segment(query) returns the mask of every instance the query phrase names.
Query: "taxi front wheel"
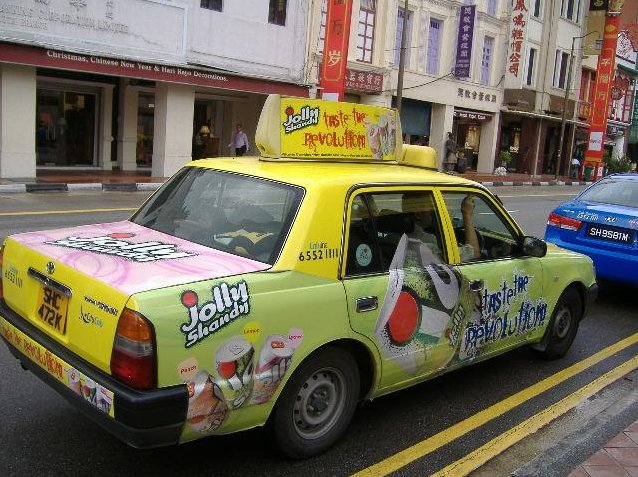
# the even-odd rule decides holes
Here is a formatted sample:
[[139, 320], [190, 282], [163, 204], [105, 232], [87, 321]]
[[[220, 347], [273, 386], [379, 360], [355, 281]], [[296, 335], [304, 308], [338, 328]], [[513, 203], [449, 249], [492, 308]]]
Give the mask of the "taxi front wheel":
[[356, 408], [359, 397], [360, 379], [357, 365], [353, 357], [345, 350], [335, 347], [329, 347], [306, 359], [295, 372], [281, 394], [274, 410], [272, 425], [277, 445], [284, 454], [292, 458], [299, 459], [306, 458], [320, 453], [332, 446], [348, 427]]
[[582, 300], [576, 289], [572, 288], [567, 288], [560, 297], [557, 303], [546, 333], [545, 337], [541, 343], [548, 343], [544, 349], [535, 348], [541, 357], [550, 360], [559, 358], [565, 355], [569, 349], [576, 335], [583, 310]]

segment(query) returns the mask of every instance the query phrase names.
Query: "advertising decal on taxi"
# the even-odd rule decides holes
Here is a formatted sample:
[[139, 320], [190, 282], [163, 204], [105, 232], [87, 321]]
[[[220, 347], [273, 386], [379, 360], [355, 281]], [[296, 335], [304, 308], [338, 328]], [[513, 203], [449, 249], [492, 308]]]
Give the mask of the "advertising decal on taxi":
[[62, 383], [94, 407], [108, 415], [114, 418], [114, 393], [108, 389], [74, 368], [60, 358], [4, 320], [0, 318], [0, 334], [23, 354], [57, 380]]
[[181, 325], [180, 330], [185, 334], [185, 348], [189, 348], [218, 331], [239, 317], [246, 316], [250, 313], [250, 297], [247, 283], [242, 280], [234, 286], [224, 282], [213, 286], [211, 290], [211, 299], [199, 306], [199, 297], [195, 291], [187, 290], [181, 294], [181, 303], [187, 309], [189, 322]]
[[366, 105], [335, 102], [316, 101], [296, 98], [282, 98], [280, 119], [281, 129], [281, 157], [322, 158], [347, 158], [382, 160], [395, 159], [397, 140], [397, 118], [394, 110]]
[[482, 292], [470, 292], [468, 282], [454, 267], [440, 262], [425, 245], [413, 243], [404, 235], [400, 241], [390, 266], [386, 294], [375, 325], [374, 335], [386, 357], [410, 375], [415, 375], [429, 370], [435, 371], [444, 367], [454, 360], [459, 361], [474, 358], [489, 350], [488, 346], [539, 329], [546, 324], [548, 306], [544, 299], [529, 297], [529, 286], [535, 278], [520, 271], [515, 271], [509, 280], [501, 278], [493, 289], [487, 284]]
[[221, 427], [227, 420], [231, 411], [247, 404], [261, 404], [266, 402], [273, 396], [290, 367], [295, 350], [303, 341], [303, 330], [291, 328], [287, 334], [274, 334], [267, 336], [259, 349], [257, 345], [261, 331], [261, 325], [253, 321], [244, 328], [244, 335], [232, 337], [217, 347], [209, 366], [200, 363], [196, 357], [190, 357], [179, 363], [177, 372], [181, 380], [186, 383], [189, 395], [187, 422], [190, 430], [199, 433], [213, 432]]
[[59, 240], [44, 242], [47, 244], [83, 250], [103, 254], [113, 255], [138, 262], [148, 262], [160, 260], [190, 257], [197, 254], [177, 250], [177, 245], [173, 244], [156, 241], [137, 243], [130, 242], [123, 239], [134, 237], [133, 233], [113, 233], [107, 235], [95, 237], [81, 237], [71, 236]]

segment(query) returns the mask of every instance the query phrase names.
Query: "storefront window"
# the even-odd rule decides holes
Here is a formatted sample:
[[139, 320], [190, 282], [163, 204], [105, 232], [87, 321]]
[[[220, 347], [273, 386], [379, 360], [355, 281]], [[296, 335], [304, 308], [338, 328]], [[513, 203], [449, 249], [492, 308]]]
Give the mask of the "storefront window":
[[95, 136], [96, 132], [97, 94], [90, 93], [38, 88], [36, 103], [36, 164], [42, 166], [75, 166], [79, 165], [92, 166], [96, 165]]
[[136, 162], [138, 166], [146, 167], [151, 166], [153, 149], [154, 119], [154, 94], [149, 94], [141, 93], [138, 97], [138, 121], [137, 134], [136, 157]]

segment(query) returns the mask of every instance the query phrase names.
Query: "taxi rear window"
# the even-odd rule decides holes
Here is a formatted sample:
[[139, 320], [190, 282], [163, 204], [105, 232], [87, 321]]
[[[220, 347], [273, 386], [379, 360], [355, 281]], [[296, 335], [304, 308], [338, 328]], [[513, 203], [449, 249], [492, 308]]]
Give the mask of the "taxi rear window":
[[196, 167], [189, 167], [181, 170], [175, 175], [134, 214], [131, 221], [139, 225], [212, 248], [232, 253], [265, 263], [273, 264], [279, 255], [303, 195], [303, 189], [289, 185], [253, 177]]

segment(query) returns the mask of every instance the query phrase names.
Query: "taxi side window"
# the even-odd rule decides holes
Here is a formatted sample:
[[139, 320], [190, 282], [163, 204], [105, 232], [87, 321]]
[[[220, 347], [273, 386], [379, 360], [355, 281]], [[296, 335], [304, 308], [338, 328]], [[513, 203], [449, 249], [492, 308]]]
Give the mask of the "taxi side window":
[[346, 275], [358, 275], [363, 274], [378, 273], [382, 271], [381, 256], [376, 238], [376, 234], [373, 222], [373, 214], [368, 203], [368, 199], [364, 193], [354, 198], [351, 209], [347, 250]]
[[[520, 248], [518, 244], [518, 234], [508, 224], [506, 220], [498, 210], [494, 209], [482, 195], [463, 192], [444, 191], [442, 195], [452, 221], [462, 263], [478, 260], [501, 259], [520, 255]], [[468, 202], [474, 205], [468, 208]]]
[[391, 264], [402, 236], [407, 235], [409, 249], [419, 250], [419, 247], [424, 247], [430, 252], [431, 262], [441, 262], [444, 257], [440, 222], [432, 193], [424, 191], [406, 191], [389, 193], [363, 194], [356, 197], [353, 201], [349, 228], [350, 232], [347, 250], [346, 275], [352, 275], [387, 272]]
[[375, 220], [384, 266], [384, 270], [388, 270], [402, 236], [407, 234], [408, 242], [408, 249], [422, 257], [423, 253], [419, 250], [427, 249], [428, 263], [434, 262], [438, 263], [444, 260], [444, 250], [440, 222], [432, 192], [428, 191], [407, 191], [398, 193], [376, 194], [372, 196], [379, 209]]

